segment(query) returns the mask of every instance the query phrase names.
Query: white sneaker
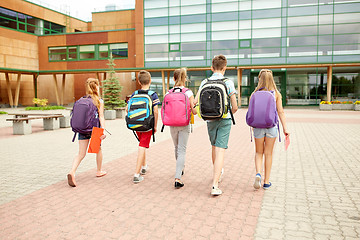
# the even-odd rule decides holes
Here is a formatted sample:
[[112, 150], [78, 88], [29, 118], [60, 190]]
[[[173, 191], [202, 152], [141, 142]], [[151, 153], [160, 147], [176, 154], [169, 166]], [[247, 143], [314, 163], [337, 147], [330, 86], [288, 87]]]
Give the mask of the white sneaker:
[[255, 180], [253, 185], [255, 189], [260, 189], [261, 185], [261, 175], [260, 174], [256, 174]]
[[222, 179], [224, 171], [224, 168], [222, 168], [221, 174], [218, 181], [219, 183], [223, 180]]
[[146, 166], [142, 166], [141, 169], [140, 173], [141, 175], [145, 175], [148, 170], [148, 165], [144, 165]]
[[144, 180], [144, 176], [143, 178], [140, 174], [137, 178], [137, 176], [134, 176], [133, 181], [134, 183], [138, 183]]
[[222, 194], [222, 192], [218, 187], [214, 187], [213, 185], [211, 192], [211, 195], [216, 196], [217, 196]]

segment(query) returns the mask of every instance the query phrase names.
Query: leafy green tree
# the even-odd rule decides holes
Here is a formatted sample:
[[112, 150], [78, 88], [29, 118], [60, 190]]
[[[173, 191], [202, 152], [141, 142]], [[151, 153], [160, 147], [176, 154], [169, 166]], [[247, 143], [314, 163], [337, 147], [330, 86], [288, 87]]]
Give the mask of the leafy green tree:
[[121, 99], [120, 95], [123, 87], [120, 84], [117, 76], [116, 76], [114, 59], [113, 58], [111, 53], [110, 56], [108, 60], [109, 62], [107, 65], [109, 66], [109, 70], [107, 72], [107, 79], [104, 79], [102, 89], [103, 87], [103, 94], [105, 109], [111, 110], [115, 108], [125, 106], [125, 101]]

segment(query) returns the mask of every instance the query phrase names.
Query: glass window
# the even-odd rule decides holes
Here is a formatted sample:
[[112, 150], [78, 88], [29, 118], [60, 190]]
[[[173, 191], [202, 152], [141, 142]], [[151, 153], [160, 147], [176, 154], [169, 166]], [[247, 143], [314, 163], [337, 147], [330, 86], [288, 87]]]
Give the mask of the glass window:
[[239, 17], [239, 19], [243, 20], [247, 19], [251, 19], [251, 17], [252, 11], [241, 11]]
[[304, 37], [289, 37], [289, 46], [295, 46], [312, 45], [317, 45], [317, 36], [306, 36]]
[[326, 5], [319, 5], [319, 14], [324, 14], [333, 13], [333, 5], [328, 4]]
[[253, 4], [252, 9], [259, 9], [276, 8], [281, 8], [281, 0], [255, 0], [257, 1], [253, 1]]
[[317, 15], [318, 11], [318, 7], [316, 6], [307, 6], [303, 7], [296, 7], [288, 8], [288, 16], [295, 16], [312, 15]]
[[149, 45], [145, 45], [145, 52], [167, 52], [168, 50], [168, 44], [153, 44]]
[[239, 4], [239, 9], [240, 11], [251, 10], [252, 1], [250, 0], [248, 1], [240, 1]]
[[212, 22], [211, 25], [212, 31], [216, 31], [231, 30], [237, 30], [238, 28], [238, 21], [226, 21], [224, 22]]
[[240, 20], [239, 23], [239, 29], [251, 29], [251, 20]]
[[234, 49], [238, 48], [238, 42], [240, 41], [236, 40], [224, 40], [220, 41], [212, 41], [212, 49]]
[[319, 34], [332, 34], [333, 32], [333, 25], [319, 25]]
[[206, 13], [206, 6], [205, 4], [203, 5], [184, 6], [183, 6], [184, 4], [182, 3], [181, 11], [181, 15], [189, 15], [198, 14], [202, 14]]
[[169, 42], [173, 43], [174, 42], [180, 42], [180, 34], [172, 34], [168, 37], [170, 37], [169, 40]]
[[228, 12], [229, 10], [233, 10], [238, 8], [238, 2], [223, 2], [221, 3], [214, 3], [210, 6], [212, 6], [212, 11], [210, 11], [214, 13], [221, 12]]
[[317, 22], [318, 16], [308, 16], [306, 17], [288, 17], [288, 26], [292, 26], [309, 25], [316, 25], [318, 21]]
[[271, 29], [253, 29], [252, 32], [252, 38], [264, 38], [269, 37], [267, 38], [277, 37], [281, 37], [281, 28], [275, 28]]
[[158, 0], [144, 0], [144, 9], [159, 8], [167, 8], [168, 6], [168, 1]]
[[145, 18], [144, 20], [144, 24], [145, 28], [146, 26], [150, 26], [167, 25], [168, 23], [168, 19], [170, 18], [166, 17], [158, 17], [154, 18]]
[[180, 33], [180, 25], [171, 25], [169, 26], [170, 32], [170, 34], [176, 33]]
[[360, 95], [360, 90], [359, 92], [360, 86], [360, 74], [358, 73], [343, 73], [345, 74], [339, 73], [334, 73], [332, 79], [332, 95], [336, 97], [344, 97], [357, 99]]
[[220, 31], [216, 32], [212, 32], [212, 39], [215, 40], [221, 40], [234, 39], [238, 39], [238, 31]]
[[75, 46], [71, 47], [68, 47], [68, 60], [77, 60], [77, 56], [78, 48]]
[[181, 16], [181, 22], [182, 24], [187, 23], [193, 23], [206, 22], [206, 14], [195, 14], [197, 15], [193, 15]]
[[[289, 47], [288, 50], [288, 56], [317, 56], [318, 54], [317, 47], [315, 46], [311, 47]], [[322, 54], [321, 52], [320, 55]]]
[[184, 51], [197, 51], [201, 50], [202, 51], [206, 50], [206, 42], [197, 42], [193, 43], [182, 43], [181, 46], [181, 50]]
[[243, 30], [239, 31], [239, 39], [247, 39], [251, 38], [251, 30]]
[[49, 50], [49, 61], [63, 61], [67, 60], [67, 47], [50, 47]]
[[250, 39], [248, 40], [239, 40], [239, 48], [250, 48], [251, 46], [251, 40]]
[[169, 60], [172, 61], [179, 61], [180, 59], [180, 52], [179, 51], [177, 52], [170, 52], [169, 55]]
[[288, 27], [287, 30], [287, 35], [290, 36], [295, 36], [312, 35], [317, 35], [317, 26], [307, 26], [305, 27]]
[[[253, 39], [252, 42], [252, 47], [254, 48], [271, 47], [280, 47], [280, 39], [282, 38], [265, 38], [263, 39]], [[247, 40], [243, 40], [239, 42], [244, 42]]]
[[280, 49], [278, 48], [261, 48], [259, 49], [252, 49], [252, 52], [251, 57], [254, 58], [258, 58], [275, 57], [279, 57], [280, 55]]
[[237, 11], [235, 12], [218, 13], [213, 13], [212, 16], [212, 21], [231, 21], [238, 20], [238, 13]]
[[202, 60], [206, 59], [206, 52], [204, 51], [184, 51], [186, 52], [181, 52], [181, 60]]
[[360, 13], [349, 13], [345, 14], [335, 14], [334, 17], [334, 22], [335, 24], [340, 23], [351, 23], [358, 22], [360, 18]]
[[319, 38], [319, 45], [328, 45], [332, 44], [332, 40], [333, 36], [331, 35], [320, 35]]
[[180, 51], [180, 43], [170, 43], [169, 46], [169, 51]]
[[171, 0], [170, 2], [169, 0], [169, 5], [170, 7], [175, 6], [179, 6], [180, 4], [180, 0]]
[[168, 34], [168, 26], [153, 26], [151, 27], [145, 27], [144, 32], [145, 30], [145, 35], [155, 35], [164, 34]]
[[319, 15], [319, 24], [332, 24], [333, 22], [333, 15]]
[[[168, 36], [167, 34], [165, 35], [157, 35], [149, 36], [145, 36], [145, 44], [151, 44], [155, 43], [153, 44], [162, 43], [168, 43]], [[170, 36], [172, 36], [171, 34]]]
[[173, 8], [169, 8], [169, 16], [175, 16], [180, 15], [180, 7], [171, 7]]
[[252, 20], [252, 28], [270, 28], [281, 27], [281, 18], [273, 18], [271, 19], [262, 19]]
[[99, 48], [99, 58], [106, 58], [106, 60], [109, 56], [109, 46], [107, 45], [100, 45]]
[[166, 53], [146, 53], [145, 56], [145, 61], [167, 61], [169, 60], [167, 51]]
[[252, 13], [252, 18], [268, 18], [281, 17], [281, 9], [267, 9], [265, 10], [253, 10]]
[[334, 35], [334, 44], [359, 44], [360, 34], [348, 34], [346, 35]]
[[358, 11], [360, 8], [360, 3], [349, 3], [345, 4], [335, 4], [334, 8], [334, 12], [337, 13], [354, 12], [358, 12]]
[[0, 8], [0, 26], [6, 27], [8, 28], [17, 29], [17, 22], [16, 24], [17, 17], [17, 13], [14, 11], [9, 10], [4, 8]]
[[206, 23], [199, 23], [195, 24], [182, 24], [181, 27], [181, 33], [196, 32], [202, 32], [206, 31]]
[[315, 4], [314, 0], [288, 0], [288, 6], [292, 7], [293, 6], [299, 6], [314, 5], [316, 4], [317, 6], [317, 0]]
[[109, 47], [111, 54], [112, 52], [113, 58], [124, 58], [128, 57], [128, 43], [118, 43], [114, 44], [110, 44]]
[[158, 9], [149, 9], [145, 11], [144, 12], [144, 18], [154, 18], [159, 17], [168, 16], [168, 11], [164, 11], [164, 9], [160, 8]]
[[360, 33], [360, 24], [358, 23], [354, 23], [356, 24], [340, 24], [334, 25], [334, 34], [351, 33]]
[[[194, 4], [194, 0], [181, 0], [181, 5], [194, 5]], [[196, 3], [197, 4], [206, 4], [206, 0], [196, 0], [195, 4]]]
[[95, 45], [87, 45], [85, 46], [80, 46], [79, 48], [80, 54], [80, 58], [81, 60], [88, 59], [95, 59]]
[[[180, 16], [173, 16], [169, 17], [169, 24], [179, 24], [180, 22]], [[168, 23], [164, 23], [165, 25]]]
[[202, 32], [204, 33], [187, 33], [181, 34], [181, 42], [193, 42], [195, 38], [198, 41], [206, 41], [206, 32]]

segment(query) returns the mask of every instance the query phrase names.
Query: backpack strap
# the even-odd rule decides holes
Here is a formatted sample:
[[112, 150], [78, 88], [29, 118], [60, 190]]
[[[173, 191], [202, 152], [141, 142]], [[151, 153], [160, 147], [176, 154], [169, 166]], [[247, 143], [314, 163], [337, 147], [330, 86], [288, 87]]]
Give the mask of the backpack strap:
[[75, 132], [73, 137], [72, 142], [76, 141], [75, 140], [75, 139], [77, 132]]
[[140, 142], [140, 141], [134, 130], [133, 129], [133, 133], [137, 140]]

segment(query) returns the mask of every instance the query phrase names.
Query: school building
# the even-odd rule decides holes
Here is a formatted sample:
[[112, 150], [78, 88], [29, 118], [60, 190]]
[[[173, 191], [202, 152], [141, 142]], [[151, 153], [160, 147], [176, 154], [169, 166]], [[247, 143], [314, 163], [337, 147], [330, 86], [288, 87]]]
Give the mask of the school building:
[[257, 84], [257, 76], [261, 68], [267, 68], [273, 71], [276, 83], [283, 96], [283, 105], [317, 105], [322, 100], [353, 100], [360, 99], [360, 1], [352, 0], [136, 0], [135, 9], [116, 11], [93, 12], [91, 22], [86, 22], [54, 10], [22, 0], [2, 0], [0, 4], [0, 104], [17, 105], [31, 105], [32, 97], [48, 98], [51, 103], [69, 104], [84, 94], [84, 82], [87, 77], [96, 77], [101, 80], [106, 78], [107, 62], [110, 52], [114, 56], [120, 83], [124, 86], [122, 94], [123, 99], [136, 88], [136, 73], [143, 68], [151, 72], [153, 81], [152, 88], [158, 92], [161, 98], [172, 85], [172, 74], [174, 69], [187, 66], [190, 81], [189, 88], [196, 92], [201, 80], [211, 75], [210, 67], [212, 58], [220, 53], [228, 58], [228, 69], [225, 76], [233, 80], [238, 91], [238, 103], [247, 106], [249, 96]]

